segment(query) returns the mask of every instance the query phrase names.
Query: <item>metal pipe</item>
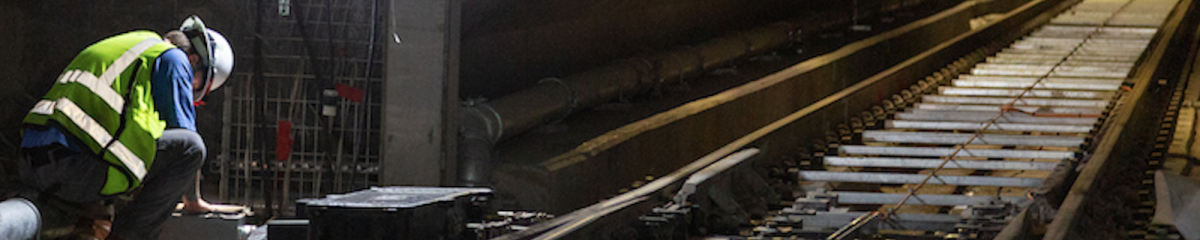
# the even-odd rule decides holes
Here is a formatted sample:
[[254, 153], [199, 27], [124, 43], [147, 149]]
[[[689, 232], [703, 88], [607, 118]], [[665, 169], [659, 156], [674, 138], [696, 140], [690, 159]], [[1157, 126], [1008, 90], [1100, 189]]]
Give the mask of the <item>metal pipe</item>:
[[491, 164], [490, 157], [493, 146], [500, 140], [495, 137], [503, 135], [502, 120], [496, 111], [488, 105], [478, 105], [474, 102], [470, 101], [465, 103], [459, 112], [460, 126], [460, 132], [458, 138], [457, 154], [461, 160], [458, 165], [458, 171], [457, 184], [463, 186], [485, 186], [489, 183]]
[[37, 206], [32, 202], [23, 198], [14, 198], [0, 201], [0, 219], [0, 238], [7, 239], [32, 239], [37, 236], [40, 223], [44, 219]]
[[793, 26], [784, 22], [765, 27], [708, 41], [695, 46], [644, 57], [628, 59], [619, 63], [595, 69], [560, 79], [556, 78], [543, 79], [537, 86], [488, 102], [504, 120], [503, 135], [493, 137], [502, 140], [507, 139], [545, 123], [558, 121], [579, 110], [610, 101], [623, 94], [630, 95], [678, 82], [683, 79], [697, 75], [707, 70], [786, 44]]
[[[363, 120], [370, 118], [363, 115], [370, 114], [369, 103], [370, 105], [370, 91], [364, 91], [364, 96], [363, 103], [358, 109], [354, 117], [354, 133], [352, 147], [352, 158], [356, 161], [359, 159], [360, 151], [366, 152], [366, 144], [361, 144], [369, 134], [363, 134], [364, 129], [369, 128], [369, 123], [364, 125]], [[368, 37], [367, 61], [364, 72], [362, 85], [357, 86], [361, 89], [370, 89], [371, 70], [374, 63], [374, 57], [376, 34], [377, 14], [378, 0], [372, 0], [370, 20], [370, 27]], [[354, 183], [357, 178], [352, 172], [349, 185], [356, 187]], [[363, 185], [369, 185], [365, 180]]]
[[[464, 102], [460, 108], [459, 131], [459, 184], [477, 186], [486, 184], [492, 145], [523, 133], [543, 124], [557, 122], [578, 111], [611, 101], [619, 97], [641, 93], [680, 81], [765, 51], [783, 46], [793, 39], [796, 26], [784, 21], [766, 26], [718, 38], [689, 47], [647, 56], [626, 59], [610, 65], [562, 78], [546, 78], [534, 86], [519, 92], [486, 102], [474, 101]], [[476, 146], [476, 144], [488, 144], [488, 146]]]

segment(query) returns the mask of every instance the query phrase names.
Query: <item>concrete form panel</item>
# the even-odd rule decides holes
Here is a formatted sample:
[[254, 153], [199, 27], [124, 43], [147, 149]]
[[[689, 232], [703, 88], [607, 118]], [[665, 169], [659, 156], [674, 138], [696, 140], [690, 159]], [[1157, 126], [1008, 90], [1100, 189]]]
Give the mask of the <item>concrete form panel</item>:
[[454, 169], [445, 164], [453, 159], [453, 149], [448, 147], [454, 138], [453, 128], [447, 126], [447, 121], [453, 116], [447, 106], [453, 106], [457, 99], [457, 89], [458, 19], [461, 1], [456, 0], [406, 0], [391, 2], [391, 11], [388, 30], [384, 33], [387, 37], [383, 126], [384, 130], [381, 185], [438, 185], [451, 174], [443, 170]]

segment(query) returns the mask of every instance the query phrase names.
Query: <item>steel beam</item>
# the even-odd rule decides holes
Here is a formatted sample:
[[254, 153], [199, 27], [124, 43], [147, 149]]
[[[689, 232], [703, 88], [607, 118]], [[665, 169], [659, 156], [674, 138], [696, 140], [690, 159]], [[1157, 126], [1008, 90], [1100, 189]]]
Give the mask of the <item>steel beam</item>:
[[1009, 48], [1020, 49], [1048, 49], [1059, 50], [1064, 49], [1071, 50], [1078, 46], [1082, 46], [1084, 48], [1104, 48], [1127, 49], [1143, 49], [1147, 46], [1143, 44], [1130, 44], [1126, 42], [1087, 42], [1080, 40], [1074, 41], [1051, 41], [1047, 42], [1029, 41], [1019, 41], [1009, 46]]
[[[1059, 31], [1043, 28], [1044, 31], [1038, 31], [1046, 35], [1071, 35], [1082, 34], [1085, 36], [1091, 36], [1092, 38], [1109, 39], [1149, 39], [1153, 37], [1157, 29], [1151, 28], [1129, 27], [1104, 27], [1098, 31], [1082, 29], [1076, 30]], [[1058, 25], [1050, 25], [1049, 27], [1058, 27]]]
[[[919, 230], [922, 231], [956, 231], [955, 225], [961, 220], [961, 216], [946, 214], [897, 214], [878, 224], [877, 229]], [[773, 216], [768, 221], [785, 222], [798, 222], [802, 223], [803, 229], [837, 229], [849, 224], [860, 216], [868, 213], [864, 212], [818, 212], [814, 215], [803, 214], [799, 213]]]
[[[906, 203], [906, 205], [958, 206], [985, 203], [997, 199], [1014, 203], [1019, 204], [1026, 202], [1028, 198], [1016, 196], [1006, 196], [1002, 197], [990, 196], [943, 195], [939, 194], [915, 194]], [[837, 201], [838, 204], [896, 204], [904, 198], [907, 194], [887, 193], [857, 192], [831, 192], [838, 196]]]
[[910, 109], [908, 111], [894, 114], [894, 119], [899, 120], [947, 121], [978, 122], [987, 122], [999, 115], [1001, 117], [996, 119], [998, 123], [1024, 123], [1047, 124], [1088, 125], [1094, 125], [1099, 119], [1095, 117], [1041, 117], [1019, 112], [1006, 112], [1001, 115], [996, 112], [972, 111], [954, 111], [932, 110]]
[[[1025, 112], [1039, 113], [1074, 114], [1100, 114], [1104, 112], [1103, 108], [1060, 107], [1039, 106], [1020, 105], [1016, 105], [1012, 107]], [[927, 103], [918, 103], [913, 105], [915, 109], [930, 110], [970, 111], [978, 111], [999, 112], [1002, 106], [998, 105], [975, 105], [953, 104]]]
[[[925, 179], [928, 175], [921, 174], [882, 173], [872, 172], [840, 172], [818, 171], [799, 171], [800, 180], [806, 181], [839, 182], [873, 183], [880, 184], [917, 184]], [[1031, 188], [1040, 186], [1043, 180], [1039, 178], [1020, 178], [981, 176], [934, 176], [926, 184], [964, 186], [989, 186], [1012, 187], [1029, 187]]]
[[[910, 143], [925, 144], [952, 145], [963, 144], [974, 136], [972, 133], [923, 132], [905, 132], [874, 130], [869, 130], [862, 133], [863, 141], [874, 142]], [[1046, 146], [1077, 147], [1083, 144], [1085, 141], [1084, 137], [1074, 136], [1026, 135], [988, 133], [979, 136], [967, 144], [995, 145], [1014, 146]]]
[[[824, 164], [828, 166], [871, 167], [908, 168], [937, 168], [945, 159], [915, 158], [877, 157], [849, 157], [831, 156], [824, 158]], [[954, 160], [945, 164], [944, 168], [953, 169], [1005, 170], [1035, 170], [1048, 171], [1053, 169], [1058, 164], [1053, 162], [1017, 161], [994, 161], [972, 160]]]
[[1087, 55], [1081, 55], [1065, 56], [1065, 54], [1050, 54], [1028, 53], [1021, 53], [1002, 52], [995, 54], [995, 57], [1002, 58], [1040, 59], [1063, 59], [1064, 57], [1068, 60], [1080, 60], [1101, 61], [1124, 62], [1135, 62], [1139, 56], [1109, 56]]
[[1125, 79], [1119, 78], [1071, 78], [1051, 77], [1043, 78], [1039, 76], [1035, 77], [1007, 76], [997, 76], [975, 75], [965, 74], [959, 76], [958, 79], [967, 80], [993, 80], [1016, 81], [1035, 81], [1040, 79], [1044, 82], [1056, 82], [1060, 81], [1075, 82], [1086, 82], [1109, 83], [1115, 82], [1119, 83]]
[[1029, 69], [1025, 70], [1009, 69], [998, 69], [976, 68], [971, 71], [972, 74], [979, 75], [1015, 76], [1040, 76], [1061, 77], [1101, 78], [1123, 78], [1129, 75], [1127, 71], [1120, 72], [1101, 70], [1090, 71], [1084, 70], [1075, 71], [1062, 69], [1063, 70], [1055, 70], [1052, 72], [1044, 70]]
[[1108, 26], [1104, 27], [1096, 26], [1083, 26], [1061, 25], [1047, 25], [1034, 32], [1037, 33], [1077, 32], [1086, 33], [1091, 33], [1099, 29], [1101, 33], [1112, 33], [1131, 34], [1152, 35], [1156, 33], [1158, 29], [1152, 28], [1128, 27], [1114, 27]]
[[1146, 42], [1130, 41], [1124, 41], [1120, 42], [1114, 41], [1110, 41], [1106, 42], [1102, 41], [1093, 41], [1079, 40], [1079, 38], [1055, 38], [1059, 41], [1043, 41], [1049, 38], [1031, 38], [1031, 40], [1023, 40], [1014, 42], [1014, 43], [1007, 47], [1014, 48], [1024, 48], [1030, 46], [1049, 46], [1056, 47], [1051, 49], [1058, 49], [1057, 47], [1094, 46], [1099, 47], [1104, 47], [1133, 48], [1146, 48]]
[[[843, 145], [839, 147], [838, 152], [843, 154], [858, 155], [897, 156], [922, 157], [943, 157], [950, 156], [955, 150], [955, 148], [949, 147], [915, 147], [881, 146]], [[992, 149], [964, 149], [959, 151], [956, 157], [1010, 158], [1021, 159], [1071, 159], [1075, 158], [1075, 152], [1071, 151], [1041, 150]]]
[[1144, 51], [1144, 47], [1132, 46], [1115, 46], [1107, 44], [1085, 44], [1079, 46], [1061, 45], [1056, 46], [1050, 45], [1045, 46], [1019, 45], [1015, 47], [1004, 48], [1003, 52], [1018, 53], [1055, 54], [1059, 54], [1064, 55], [1068, 54], [1087, 55], [1121, 55], [1130, 56], [1139, 55]]
[[1025, 42], [1048, 43], [1064, 43], [1077, 44], [1081, 43], [1085, 41], [1085, 39], [1071, 38], [1058, 38], [1036, 37], [1028, 36], [1020, 39], [1016, 42]]
[[1135, 46], [1145, 46], [1149, 44], [1151, 40], [1125, 39], [1112, 39], [1092, 38], [1088, 39], [1072, 38], [1060, 38], [1038, 37], [1031, 36], [1029, 37], [1022, 38], [1021, 42], [1082, 42], [1098, 44], [1121, 44]]
[[[887, 129], [915, 129], [938, 130], [953, 130], [976, 131], [980, 130], [987, 124], [983, 122], [961, 122], [939, 121], [920, 121], [898, 120], [889, 120], [885, 122]], [[995, 123], [988, 128], [987, 131], [1007, 131], [1030, 132], [1048, 132], [1071, 133], [1086, 133], [1091, 131], [1094, 126], [1088, 125], [1041, 124], [1011, 123]]]
[[[1151, 37], [1144, 36], [1140, 35], [1128, 35], [1119, 33], [1105, 32], [1101, 32], [1097, 34], [1091, 34], [1090, 36], [1094, 38], [1105, 39], [1120, 39], [1137, 40], [1141, 40], [1150, 39]], [[1041, 34], [1035, 34], [1032, 36], [1043, 37], [1049, 37], [1072, 38], [1081, 38], [1089, 36], [1089, 34], [1081, 33], [1045, 33]]]
[[1022, 37], [1022, 41], [1078, 41], [1082, 40], [1088, 42], [1095, 42], [1110, 43], [1114, 42], [1136, 44], [1148, 44], [1151, 40], [1141, 39], [1143, 40], [1133, 39], [1115, 39], [1093, 38], [1084, 39], [1080, 38], [1071, 38], [1049, 37], [1030, 36]]
[[1139, 54], [1145, 50], [1145, 46], [1133, 45], [1110, 44], [1090, 43], [1084, 43], [1077, 45], [1040, 44], [1031, 43], [1012, 45], [1005, 49], [1022, 52], [1032, 52], [1056, 54], [1079, 53], [1098, 53], [1102, 52], [1106, 54], [1119, 54], [1123, 55], [1132, 54]]
[[1043, 65], [1054, 65], [1059, 64], [1063, 66], [1096, 66], [1111, 67], [1132, 68], [1135, 64], [1132, 62], [1118, 62], [1108, 61], [1086, 60], [1068, 60], [1063, 62], [1061, 58], [1049, 59], [1027, 58], [1004, 58], [988, 57], [986, 63], [1005, 64]]
[[1089, 90], [1117, 90], [1121, 85], [1124, 80], [1118, 79], [1084, 79], [1062, 78], [1050, 78], [1044, 79], [1039, 82], [1037, 77], [1014, 77], [992, 76], [962, 75], [958, 79], [953, 81], [952, 85], [958, 87], [981, 87], [1004, 88], [1026, 88], [1037, 82], [1035, 89], [1066, 89]]
[[[1019, 99], [1014, 104], [1018, 105], [1061, 106], [1070, 107], [1089, 107], [1102, 108], [1108, 106], [1109, 101], [1105, 100], [1057, 99], [1059, 98], [1036, 98], [1024, 97]], [[954, 96], [924, 95], [922, 98], [924, 102], [937, 103], [974, 104], [997, 105], [1005, 105], [1013, 102], [1013, 98], [1003, 97], [974, 97]]]
[[[1034, 32], [1029, 36], [1040, 37], [1078, 38], [1087, 38], [1087, 37], [1103, 39], [1136, 39], [1140, 40], [1152, 38], [1156, 29], [1152, 28], [1125, 28], [1109, 27], [1096, 31], [1097, 29], [1093, 27], [1087, 27], [1072, 29], [1062, 28], [1068, 26], [1056, 25], [1049, 25]], [[1075, 28], [1073, 25], [1067, 28]]]
[[939, 87], [939, 94], [944, 95], [982, 96], [1014, 97], [1018, 96], [1029, 97], [1054, 98], [1080, 98], [1099, 99], [1106, 100], [1112, 97], [1115, 93], [1107, 91], [1091, 91], [1069, 90], [1041, 90], [1037, 89], [1033, 90], [1025, 91], [1025, 89], [1013, 88], [977, 88], [955, 87]]
[[1057, 55], [1066, 55], [1070, 54], [1077, 55], [1093, 55], [1116, 56], [1137, 56], [1144, 52], [1144, 48], [1132, 47], [1124, 47], [1100, 45], [1090, 45], [1086, 44], [1081, 46], [1026, 46], [1005, 48], [1002, 52], [1015, 53], [1031, 53]]
[[1053, 49], [1064, 48], [1072, 48], [1084, 44], [1084, 41], [1077, 39], [1058, 39], [1059, 41], [1037, 41], [1021, 40], [1013, 43], [1007, 47], [1012, 48], [1025, 49], [1032, 48], [1045, 47]]
[[1055, 64], [1045, 65], [1018, 64], [1000, 63], [982, 63], [975, 66], [975, 70], [982, 70], [1019, 73], [1028, 72], [1040, 72], [1044, 73], [1052, 70], [1056, 72], [1067, 73], [1088, 72], [1092, 72], [1096, 74], [1102, 74], [1127, 73], [1131, 69], [1128, 67], [1097, 66], [1094, 65], [1080, 66], [1068, 66]]

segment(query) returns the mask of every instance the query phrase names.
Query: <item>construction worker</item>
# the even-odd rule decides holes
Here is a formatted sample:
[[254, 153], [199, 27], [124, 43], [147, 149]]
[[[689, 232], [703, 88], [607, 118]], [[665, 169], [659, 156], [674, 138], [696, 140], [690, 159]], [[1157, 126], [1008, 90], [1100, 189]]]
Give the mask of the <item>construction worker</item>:
[[195, 127], [195, 107], [211, 91], [222, 85], [229, 76], [233, 65], [232, 47], [221, 34], [206, 27], [197, 16], [186, 18], [179, 30], [160, 35], [151, 31], [131, 31], [102, 40], [85, 49], [72, 60], [52, 88], [24, 119], [26, 126], [21, 145], [26, 159], [19, 161], [22, 185], [27, 188], [16, 198], [0, 202], [0, 239], [60, 238], [72, 234], [76, 224], [100, 208], [123, 199], [129, 203], [117, 205], [108, 239], [156, 239], [161, 225], [170, 215], [182, 195], [186, 211], [203, 212], [211, 208], [198, 196], [197, 173], [206, 155], [206, 148]]

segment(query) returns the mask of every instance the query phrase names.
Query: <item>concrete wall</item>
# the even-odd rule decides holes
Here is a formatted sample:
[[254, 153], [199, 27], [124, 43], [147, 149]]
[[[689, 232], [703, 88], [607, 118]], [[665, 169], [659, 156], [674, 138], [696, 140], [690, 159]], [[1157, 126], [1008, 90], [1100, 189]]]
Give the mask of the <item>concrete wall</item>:
[[456, 159], [454, 145], [457, 128], [453, 127], [453, 109], [457, 109], [458, 57], [458, 42], [460, 5], [458, 0], [392, 0], [388, 32], [400, 39], [386, 42], [386, 62], [384, 102], [384, 136], [380, 178], [381, 185], [418, 185], [433, 186], [453, 184]]

